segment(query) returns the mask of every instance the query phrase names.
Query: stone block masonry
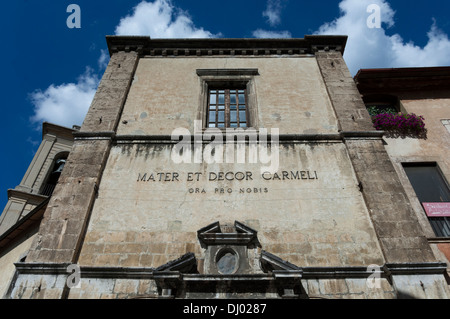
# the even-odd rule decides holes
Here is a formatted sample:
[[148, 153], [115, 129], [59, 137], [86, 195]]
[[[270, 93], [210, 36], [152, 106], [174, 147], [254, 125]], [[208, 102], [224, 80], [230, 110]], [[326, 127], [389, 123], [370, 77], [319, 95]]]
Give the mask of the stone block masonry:
[[321, 71], [330, 99], [332, 103], [339, 122], [340, 130], [344, 132], [365, 131], [374, 131], [369, 115], [361, 98], [357, 88], [350, 74], [343, 58], [340, 52], [316, 52], [317, 62]]
[[137, 65], [138, 59], [138, 52], [118, 52], [113, 55], [104, 74], [95, 96], [80, 131], [88, 133], [97, 132], [111, 132], [116, 131], [120, 116], [132, 82]]
[[111, 139], [119, 121], [121, 112], [137, 65], [138, 57], [137, 52], [118, 52], [112, 56], [79, 134], [75, 136], [75, 142], [64, 169], [43, 218], [39, 232], [30, 250], [27, 261], [33, 263], [76, 263], [79, 255], [79, 251], [82, 245], [91, 210], [108, 156], [111, 145]]
[[431, 248], [427, 242], [399, 179], [384, 147], [380, 133], [377, 138], [369, 115], [352, 78], [340, 53], [336, 52], [317, 52], [316, 57], [344, 137], [345, 143], [363, 195], [387, 262], [426, 262], [435, 261]]
[[388, 157], [381, 140], [346, 140], [351, 159], [362, 187], [362, 191], [380, 241], [387, 262], [430, 262], [435, 260], [430, 247], [420, 227], [416, 216], [401, 185], [398, 177]]

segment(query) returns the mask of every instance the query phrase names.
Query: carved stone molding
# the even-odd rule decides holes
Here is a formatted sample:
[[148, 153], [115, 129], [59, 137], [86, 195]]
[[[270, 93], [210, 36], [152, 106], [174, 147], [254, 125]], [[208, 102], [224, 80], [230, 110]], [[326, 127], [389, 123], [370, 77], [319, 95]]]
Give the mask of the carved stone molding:
[[275, 56], [286, 56], [312, 54], [322, 51], [335, 51], [344, 53], [347, 40], [347, 36], [305, 35], [305, 38], [289, 39], [179, 39], [153, 39], [143, 36], [107, 36], [106, 38], [110, 55], [122, 51], [128, 52], [135, 51], [141, 55], [166, 57], [189, 56]]

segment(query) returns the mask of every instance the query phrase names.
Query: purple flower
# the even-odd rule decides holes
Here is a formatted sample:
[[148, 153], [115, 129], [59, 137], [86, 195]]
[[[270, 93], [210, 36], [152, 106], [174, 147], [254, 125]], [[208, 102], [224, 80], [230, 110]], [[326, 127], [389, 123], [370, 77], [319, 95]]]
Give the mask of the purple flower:
[[419, 135], [425, 133], [425, 125], [423, 116], [418, 116], [414, 113], [408, 114], [404, 114], [400, 113], [396, 114], [388, 113], [382, 113], [373, 117], [373, 123], [376, 130], [382, 130], [394, 133], [409, 135]]

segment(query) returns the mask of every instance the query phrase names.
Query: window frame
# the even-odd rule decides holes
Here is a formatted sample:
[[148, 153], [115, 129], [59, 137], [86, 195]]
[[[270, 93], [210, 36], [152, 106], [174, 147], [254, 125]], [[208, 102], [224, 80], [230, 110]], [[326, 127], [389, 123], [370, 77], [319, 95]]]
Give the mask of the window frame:
[[[450, 192], [450, 185], [447, 180], [445, 176], [439, 166], [437, 162], [402, 162], [401, 165], [406, 176], [408, 181], [411, 185], [415, 195], [420, 204], [423, 213], [427, 219], [432, 230], [435, 236], [439, 238], [445, 238], [450, 239], [450, 230], [448, 230], [450, 227], [450, 217], [431, 217], [427, 216], [423, 203], [427, 203], [427, 201], [422, 201], [422, 200], [417, 191], [406, 168], [411, 167], [431, 167], [435, 168], [435, 173], [437, 174], [438, 178], [442, 180], [442, 186], [445, 187], [448, 192]], [[440, 201], [443, 202], [448, 202], [446, 201]]]
[[[200, 89], [199, 103], [197, 115], [197, 120], [202, 122], [202, 129], [205, 130], [209, 128], [209, 91], [212, 89], [224, 88], [225, 89], [233, 89], [237, 88], [245, 90], [246, 108], [246, 127], [242, 127], [243, 129], [248, 128], [258, 128], [258, 118], [255, 76], [259, 76], [258, 69], [197, 69], [197, 74], [199, 78], [201, 90]], [[233, 127], [218, 127], [215, 129], [225, 130]]]
[[[247, 89], [244, 87], [234, 86], [236, 87], [208, 87], [208, 99], [206, 115], [206, 128], [247, 128], [252, 126], [249, 122]], [[215, 109], [211, 109], [211, 91], [215, 91], [216, 98]], [[232, 105], [236, 105], [236, 121], [231, 122], [231, 112], [235, 110], [230, 109]], [[224, 99], [223, 110], [220, 109], [221, 103], [219, 103], [219, 97], [223, 90]], [[230, 91], [236, 91], [236, 103], [231, 103], [231, 95]], [[223, 111], [224, 115], [223, 127], [219, 126], [221, 123], [219, 113]], [[211, 112], [215, 112], [214, 126], [210, 126], [211, 122]], [[244, 103], [242, 104], [240, 102], [239, 95], [244, 93]], [[245, 121], [241, 121], [241, 112], [245, 112]], [[244, 106], [244, 109], [240, 109], [241, 105], [245, 105]], [[237, 126], [232, 126], [235, 122]], [[246, 124], [244, 126], [240, 125], [244, 123]], [[238, 93], [242, 91], [243, 93]]]
[[373, 116], [376, 114], [371, 113], [371, 109], [376, 110], [375, 113], [377, 114], [389, 112], [390, 113], [394, 112], [395, 113], [406, 113], [401, 104], [400, 100], [397, 96], [393, 95], [385, 94], [367, 94], [362, 97], [366, 108], [370, 115]]

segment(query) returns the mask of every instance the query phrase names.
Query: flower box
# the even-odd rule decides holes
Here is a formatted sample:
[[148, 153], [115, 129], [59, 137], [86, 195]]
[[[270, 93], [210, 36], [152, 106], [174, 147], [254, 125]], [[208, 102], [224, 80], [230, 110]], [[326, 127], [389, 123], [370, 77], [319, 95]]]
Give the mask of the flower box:
[[388, 136], [399, 136], [418, 137], [418, 138], [426, 136], [426, 130], [423, 116], [419, 116], [413, 113], [409, 114], [395, 113], [383, 113], [372, 116], [374, 126], [376, 130], [381, 130], [386, 131]]

